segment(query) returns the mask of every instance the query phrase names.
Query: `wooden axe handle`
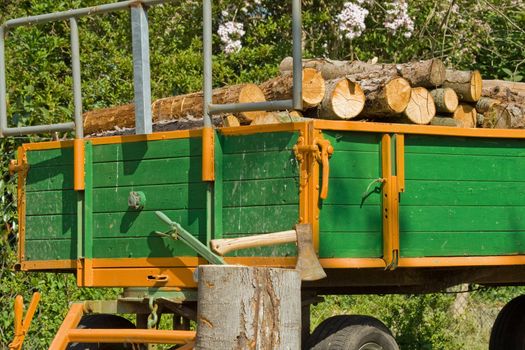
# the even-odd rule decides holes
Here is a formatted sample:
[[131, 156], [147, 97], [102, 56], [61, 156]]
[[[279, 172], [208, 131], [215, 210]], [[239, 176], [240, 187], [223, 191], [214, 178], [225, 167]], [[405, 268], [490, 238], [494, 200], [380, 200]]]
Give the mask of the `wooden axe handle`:
[[220, 256], [223, 256], [229, 252], [236, 250], [256, 247], [282, 244], [296, 242], [297, 240], [297, 234], [295, 230], [288, 230], [290, 231], [285, 231], [273, 233], [256, 235], [229, 239], [219, 239], [211, 240], [211, 249]]

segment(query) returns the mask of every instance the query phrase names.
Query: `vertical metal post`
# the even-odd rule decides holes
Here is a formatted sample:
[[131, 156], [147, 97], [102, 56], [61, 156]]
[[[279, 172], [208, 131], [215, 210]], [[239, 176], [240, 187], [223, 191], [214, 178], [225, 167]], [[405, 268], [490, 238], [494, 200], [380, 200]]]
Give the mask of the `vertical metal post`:
[[204, 127], [210, 127], [212, 123], [209, 112], [209, 106], [212, 102], [212, 0], [203, 0], [203, 71], [204, 75], [203, 82], [204, 108]]
[[72, 69], [74, 104], [75, 138], [84, 138], [83, 131], [82, 106], [81, 79], [80, 57], [78, 25], [76, 18], [71, 18], [70, 21], [71, 53], [72, 57]]
[[7, 106], [6, 95], [6, 82], [5, 59], [5, 47], [4, 43], [5, 41], [4, 37], [5, 33], [5, 27], [0, 25], [0, 137], [3, 137], [3, 131], [7, 126], [7, 109], [6, 104]]
[[296, 110], [302, 110], [303, 106], [302, 101], [302, 15], [301, 0], [292, 0], [292, 26], [293, 48], [292, 57], [293, 55], [293, 108]]
[[135, 110], [136, 134], [148, 134], [152, 132], [151, 94], [150, 77], [149, 37], [147, 13], [145, 9], [140, 3], [135, 6], [131, 7], [132, 42], [134, 77]]

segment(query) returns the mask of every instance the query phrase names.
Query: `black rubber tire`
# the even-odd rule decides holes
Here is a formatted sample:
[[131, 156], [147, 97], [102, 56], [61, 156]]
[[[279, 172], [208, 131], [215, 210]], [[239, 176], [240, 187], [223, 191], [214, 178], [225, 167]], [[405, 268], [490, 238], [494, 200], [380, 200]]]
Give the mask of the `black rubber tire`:
[[521, 295], [508, 302], [499, 313], [492, 328], [489, 345], [489, 350], [521, 350], [525, 349], [525, 295]]
[[[82, 329], [132, 329], [136, 328], [134, 324], [125, 318], [116, 315], [108, 314], [90, 314], [82, 317], [77, 328]], [[121, 344], [99, 343], [70, 343], [67, 348], [67, 350], [127, 350], [142, 349], [142, 346], [137, 347], [137, 345], [133, 346], [133, 344]]]
[[374, 344], [381, 347], [384, 350], [400, 350], [389, 329], [379, 320], [369, 316], [361, 315], [340, 315], [326, 319], [316, 328], [303, 347], [306, 350], [359, 350], [366, 344]]

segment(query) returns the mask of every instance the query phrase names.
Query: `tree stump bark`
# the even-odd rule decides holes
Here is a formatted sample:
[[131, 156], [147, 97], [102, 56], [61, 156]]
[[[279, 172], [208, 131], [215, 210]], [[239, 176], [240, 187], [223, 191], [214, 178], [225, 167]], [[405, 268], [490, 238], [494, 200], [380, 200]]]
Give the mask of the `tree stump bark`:
[[198, 325], [196, 344], [196, 349], [202, 350], [261, 349], [300, 349], [301, 327], [301, 282], [298, 272], [294, 270], [270, 268], [235, 266], [229, 265], [202, 265], [198, 269], [199, 282], [198, 313], [197, 317]]

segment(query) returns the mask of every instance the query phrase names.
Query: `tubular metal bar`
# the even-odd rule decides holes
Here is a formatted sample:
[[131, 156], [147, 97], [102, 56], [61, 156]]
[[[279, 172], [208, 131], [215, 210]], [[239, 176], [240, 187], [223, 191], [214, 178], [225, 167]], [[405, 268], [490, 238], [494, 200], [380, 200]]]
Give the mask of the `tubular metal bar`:
[[119, 10], [127, 9], [133, 6], [150, 6], [175, 1], [173, 0], [129, 0], [126, 1], [89, 7], [47, 14], [19, 18], [6, 21], [3, 26], [6, 28], [14, 28], [30, 24], [41, 24], [54, 21], [65, 20], [72, 18], [75, 18], [111, 12]]
[[204, 113], [203, 117], [204, 127], [210, 127], [212, 124], [210, 115], [212, 99], [212, 0], [203, 0], [203, 76], [204, 74], [203, 81]]
[[231, 113], [249, 111], [271, 111], [288, 110], [294, 108], [293, 104], [293, 100], [279, 100], [275, 101], [258, 102], [250, 103], [245, 103], [223, 104], [209, 104], [209, 113], [213, 114], [226, 113]]
[[292, 52], [293, 62], [293, 109], [298, 110], [302, 110], [303, 106], [302, 99], [302, 15], [301, 0], [292, 0], [292, 28], [293, 48]]
[[74, 100], [74, 110], [75, 132], [75, 137], [80, 139], [84, 137], [83, 132], [82, 105], [81, 78], [80, 58], [78, 26], [76, 18], [70, 18], [70, 31], [71, 43], [72, 65], [73, 90]]
[[136, 134], [150, 134], [152, 131], [151, 92], [150, 73], [149, 38], [149, 30], [147, 13], [144, 7], [140, 4], [131, 8], [132, 40], [134, 79], [135, 109], [135, 126]]
[[2, 136], [18, 136], [30, 134], [35, 134], [55, 132], [64, 132], [71, 131], [75, 130], [75, 122], [68, 122], [64, 123], [45, 125], [29, 126], [9, 128], [2, 128]]
[[5, 41], [4, 37], [5, 31], [3, 25], [0, 28], [0, 137], [4, 137], [4, 130], [7, 126], [7, 113], [6, 90], [6, 81], [5, 58], [5, 48], [4, 41]]

